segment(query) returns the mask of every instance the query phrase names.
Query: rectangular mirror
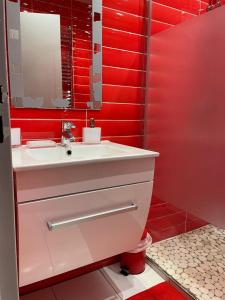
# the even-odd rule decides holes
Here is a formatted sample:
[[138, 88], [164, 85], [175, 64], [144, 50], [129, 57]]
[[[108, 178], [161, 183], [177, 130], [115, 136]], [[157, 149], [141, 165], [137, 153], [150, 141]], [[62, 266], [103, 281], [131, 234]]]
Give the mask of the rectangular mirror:
[[101, 109], [102, 99], [102, 0], [75, 0], [71, 1], [57, 0], [43, 1], [35, 0], [29, 0], [13, 1], [7, 0], [7, 16], [8, 50], [10, 83], [11, 93], [11, 103], [13, 107], [22, 108], [57, 109]]

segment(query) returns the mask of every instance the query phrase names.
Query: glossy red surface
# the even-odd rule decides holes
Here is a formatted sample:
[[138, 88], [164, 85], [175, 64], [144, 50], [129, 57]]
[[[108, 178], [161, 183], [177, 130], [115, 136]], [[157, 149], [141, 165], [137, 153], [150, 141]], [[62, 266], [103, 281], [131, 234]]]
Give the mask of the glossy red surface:
[[96, 122], [96, 126], [102, 128], [102, 135], [106, 137], [108, 136], [110, 137], [111, 135], [116, 136], [126, 135], [131, 136], [137, 136], [141, 134], [142, 136], [144, 133], [144, 121], [140, 121], [138, 120], [129, 122], [125, 120], [113, 121], [114, 120], [107, 121], [103, 121], [99, 120]]
[[109, 84], [116, 85], [138, 87], [144, 87], [145, 85], [145, 79], [146, 73], [143, 71], [126, 69], [122, 69], [113, 67], [103, 66], [103, 84]]
[[145, 90], [143, 87], [139, 87], [119, 86], [103, 84], [103, 102], [123, 103], [129, 103], [134, 104], [132, 103], [140, 104], [144, 104], [144, 96]]
[[131, 1], [127, 0], [116, 0], [118, 1], [110, 0], [103, 0], [103, 3], [105, 7], [107, 7], [115, 9], [119, 11], [127, 12], [135, 15], [144, 16], [146, 12], [145, 2], [142, 0]]
[[146, 227], [148, 231], [151, 235], [153, 239], [153, 243], [176, 235], [185, 232], [186, 224], [186, 212], [185, 212], [166, 202], [160, 200], [153, 195], [152, 200], [151, 206]]
[[153, 2], [152, 5], [152, 16], [153, 20], [166, 23], [173, 25], [176, 25], [182, 22], [187, 19], [194, 17], [194, 15], [183, 11], [183, 10], [174, 9], [173, 7], [166, 6], [156, 2]]
[[[138, 16], [124, 12], [110, 9], [105, 7], [103, 10], [103, 26], [106, 27], [113, 28], [124, 31], [138, 34], [142, 35], [144, 34], [147, 28], [146, 24], [147, 25], [144, 21], [142, 16]], [[123, 21], [126, 20], [126, 22]]]
[[[144, 94], [146, 59], [146, 21], [144, 17], [146, 12], [145, 5], [145, 0], [127, 2], [122, 0], [116, 1], [103, 1], [103, 84], [103, 107], [101, 111], [97, 112], [74, 111], [66, 112], [58, 110], [11, 109], [12, 123], [12, 127], [21, 126], [23, 143], [30, 139], [49, 138], [59, 140], [61, 135], [60, 128], [61, 120], [65, 119], [73, 120], [77, 127], [75, 133], [79, 141], [82, 135], [82, 129], [86, 124], [87, 118], [94, 116], [99, 123], [103, 126], [103, 139], [105, 138], [135, 146], [143, 147], [144, 101]], [[87, 13], [85, 12], [84, 5], [75, 6], [72, 0], [65, 1], [61, 0], [52, 1], [40, 0], [21, 0], [21, 6], [23, 10], [40, 12], [59, 13], [61, 16], [61, 24], [66, 25], [73, 23], [73, 85], [75, 98], [80, 108], [84, 107], [84, 103], [90, 99], [89, 80], [89, 67], [91, 63], [90, 41], [88, 40], [88, 36], [85, 32]], [[79, 21], [79, 28], [77, 27], [78, 23], [74, 17], [79, 16], [83, 21]], [[123, 126], [118, 126], [120, 120]], [[72, 20], [70, 13], [72, 6]]]
[[[143, 137], [143, 132], [141, 128], [139, 132], [130, 131], [130, 125], [133, 120], [143, 121], [144, 112], [143, 111], [144, 95], [145, 75], [141, 70], [145, 70], [146, 64], [146, 18], [146, 11], [145, 0], [132, 1], [122, 0], [115, 1], [109, 0], [103, 0], [103, 6], [103, 80], [104, 84], [103, 89], [103, 101], [112, 103], [111, 106], [104, 104], [102, 112], [95, 112], [93, 114], [97, 119], [109, 121], [118, 120], [124, 121], [120, 133], [111, 126], [107, 127], [103, 132], [108, 138], [112, 137], [116, 141], [120, 141], [139, 146], [144, 144], [139, 142]], [[22, 133], [23, 140], [34, 138], [41, 138], [46, 137], [59, 139], [60, 135], [59, 124], [61, 119], [65, 118], [74, 120], [78, 125], [82, 124], [78, 120], [84, 120], [86, 123], [86, 113], [76, 111], [65, 113], [58, 111], [54, 111], [16, 110], [12, 109], [12, 125], [20, 126], [21, 121]], [[157, 0], [152, 2], [152, 34], [165, 30], [199, 13], [200, 7], [196, 0], [190, 1], [181, 1]], [[89, 80], [89, 67], [91, 63], [90, 56], [90, 42], [84, 32], [74, 27], [73, 43], [76, 49], [73, 51], [74, 65], [73, 71], [74, 93], [77, 101], [79, 101], [79, 107], [83, 107], [83, 103], [89, 99], [90, 92], [88, 84]], [[74, 6], [73, 1], [69, 0], [65, 1], [59, 0], [55, 1], [56, 5], [52, 5], [51, 1], [42, 0], [21, 0], [21, 6], [24, 10], [31, 11], [47, 11], [51, 13], [55, 12], [61, 14], [62, 24], [66, 25], [71, 22], [69, 12], [72, 6], [72, 15], [81, 17], [85, 19], [87, 16], [82, 4]], [[133, 105], [119, 106], [119, 103], [136, 104], [136, 106]], [[81, 138], [81, 130], [77, 130], [78, 138]], [[77, 24], [73, 18], [73, 26]], [[93, 113], [89, 112], [88, 117]], [[32, 123], [30, 119], [34, 119]], [[39, 126], [43, 121], [43, 125]]]
[[171, 7], [175, 8], [179, 10], [191, 13], [197, 15], [199, 14], [199, 11], [201, 3], [200, 2], [202, 1], [194, 0], [155, 0], [153, 1], [170, 7]]
[[155, 300], [187, 300], [188, 298], [174, 287], [170, 282], [164, 282], [142, 292], [127, 299], [128, 300], [146, 300], [150, 299]]
[[106, 66], [112, 66], [126, 69], [145, 70], [146, 68], [146, 55], [145, 53], [131, 52], [125, 50], [108, 48], [109, 47], [104, 47], [103, 50], [103, 64]]
[[127, 103], [125, 104], [117, 104], [116, 109], [115, 111], [114, 107], [115, 109], [115, 104], [113, 103], [103, 103], [103, 105], [101, 111], [88, 111], [87, 113], [87, 117], [88, 119], [93, 117], [97, 120], [125, 120], [129, 121], [138, 120], [143, 120], [144, 118], [144, 105], [136, 105]]
[[125, 50], [138, 52], [142, 53], [144, 52], [145, 54], [147, 47], [147, 43], [146, 45], [147, 40], [145, 36], [123, 31], [117, 30], [118, 29], [104, 27], [103, 30], [103, 45], [112, 48], [122, 49]]
[[136, 253], [131, 253], [127, 252], [122, 254], [121, 256], [120, 263], [121, 268], [129, 271], [129, 274], [135, 275], [143, 273], [145, 269], [146, 261], [146, 250], [143, 250], [143, 251]]

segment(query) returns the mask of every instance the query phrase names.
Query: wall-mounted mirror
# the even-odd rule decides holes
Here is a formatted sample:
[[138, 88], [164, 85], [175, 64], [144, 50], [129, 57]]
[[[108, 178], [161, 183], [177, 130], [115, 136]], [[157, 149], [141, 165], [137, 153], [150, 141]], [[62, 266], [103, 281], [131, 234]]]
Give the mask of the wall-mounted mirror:
[[12, 106], [20, 108], [71, 109], [100, 109], [102, 101], [102, 0], [73, 0], [69, 1], [59, 0], [29, 0], [13, 1], [7, 0], [7, 7], [8, 52], [9, 60], [9, 69]]

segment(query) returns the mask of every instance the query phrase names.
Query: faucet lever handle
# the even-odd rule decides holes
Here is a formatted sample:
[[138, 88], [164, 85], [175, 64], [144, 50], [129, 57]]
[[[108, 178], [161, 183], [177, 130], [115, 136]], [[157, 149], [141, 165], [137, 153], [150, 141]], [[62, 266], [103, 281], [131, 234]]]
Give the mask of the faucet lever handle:
[[62, 125], [63, 129], [63, 131], [71, 130], [72, 129], [76, 128], [76, 127], [73, 122], [69, 121], [63, 121]]

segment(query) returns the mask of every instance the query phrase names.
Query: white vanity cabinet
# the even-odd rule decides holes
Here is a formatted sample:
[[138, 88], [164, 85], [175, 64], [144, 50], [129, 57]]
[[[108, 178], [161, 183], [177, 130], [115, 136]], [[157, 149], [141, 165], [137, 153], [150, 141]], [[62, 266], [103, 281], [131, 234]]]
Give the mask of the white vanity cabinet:
[[[20, 284], [24, 285], [74, 269], [126, 251], [135, 247], [139, 238], [143, 231], [148, 212], [150, 202], [149, 199], [152, 186], [152, 183], [142, 183], [126, 186], [60, 197], [28, 203], [18, 205], [19, 222]], [[48, 222], [51, 222], [53, 229], [49, 228]]]
[[[157, 154], [153, 152], [137, 149], [147, 156], [127, 157], [118, 160], [102, 159], [92, 162], [87, 162], [83, 164], [76, 164], [72, 159], [71, 164], [49, 165], [34, 168], [34, 164], [24, 164], [18, 167], [18, 159], [15, 163], [15, 182], [17, 198], [19, 255], [19, 285], [23, 286], [32, 283], [75, 269], [130, 250], [138, 244], [145, 226], [150, 206], [154, 171], [154, 161]], [[20, 157], [26, 157], [26, 148], [16, 150], [13, 156], [21, 151]], [[131, 150], [137, 148], [122, 146], [126, 149]], [[117, 144], [110, 143], [113, 147]]]

